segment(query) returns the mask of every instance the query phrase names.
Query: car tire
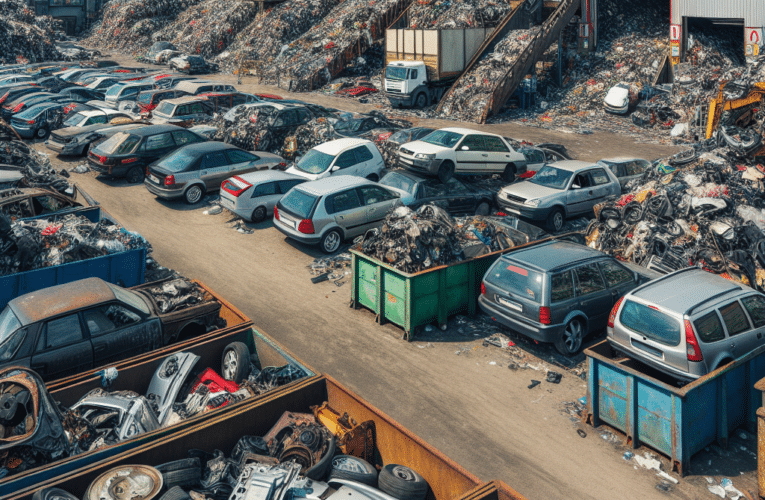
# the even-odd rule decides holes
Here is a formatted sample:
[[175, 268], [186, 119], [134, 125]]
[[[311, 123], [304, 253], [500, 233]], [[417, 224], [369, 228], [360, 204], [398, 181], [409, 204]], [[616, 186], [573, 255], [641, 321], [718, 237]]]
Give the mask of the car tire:
[[454, 164], [450, 161], [445, 161], [440, 165], [437, 176], [440, 182], [445, 184], [453, 177], [455, 168]]
[[423, 91], [416, 96], [415, 101], [415, 107], [418, 108], [425, 108], [428, 104], [428, 100], [427, 96]]
[[195, 184], [186, 189], [183, 196], [187, 204], [192, 205], [199, 203], [202, 199], [204, 195], [204, 191], [202, 187]]
[[491, 209], [490, 204], [484, 201], [480, 203], [476, 209], [475, 214], [475, 215], [488, 216], [490, 213]]
[[254, 223], [258, 223], [264, 221], [267, 216], [267, 211], [264, 206], [260, 206], [254, 209], [250, 219]]
[[132, 167], [126, 174], [126, 178], [127, 182], [132, 184], [136, 184], [143, 181], [144, 177], [144, 170], [140, 167]]
[[557, 232], [561, 230], [565, 221], [563, 210], [559, 208], [555, 208], [549, 215], [546, 222], [547, 229], [553, 232]]
[[221, 362], [221, 374], [225, 380], [232, 381], [239, 385], [250, 372], [250, 352], [247, 346], [241, 342], [232, 342], [226, 346], [222, 355]]
[[343, 240], [342, 235], [338, 230], [333, 229], [324, 234], [320, 241], [320, 247], [323, 252], [329, 254], [336, 252], [339, 248]]
[[48, 138], [50, 134], [50, 129], [47, 127], [40, 127], [42, 128], [38, 128], [35, 132], [35, 138], [40, 140], [44, 140]]
[[564, 331], [554, 343], [555, 346], [558, 351], [565, 356], [570, 356], [578, 354], [582, 347], [584, 338], [586, 334], [586, 326], [582, 318], [577, 317], [572, 319], [567, 323]]
[[377, 174], [370, 174], [365, 178], [373, 182], [378, 182], [379, 178]]
[[344, 479], [356, 481], [376, 488], [378, 481], [378, 472], [370, 463], [357, 457], [348, 455], [338, 455], [333, 458], [329, 478], [329, 482], [333, 479]]
[[401, 465], [393, 464], [388, 464], [380, 472], [378, 478], [378, 488], [385, 493], [399, 500], [423, 500], [426, 496], [428, 489], [428, 483], [420, 474], [409, 468]]
[[502, 180], [509, 183], [513, 183], [516, 178], [516, 168], [513, 164], [508, 164], [505, 168], [502, 174]]

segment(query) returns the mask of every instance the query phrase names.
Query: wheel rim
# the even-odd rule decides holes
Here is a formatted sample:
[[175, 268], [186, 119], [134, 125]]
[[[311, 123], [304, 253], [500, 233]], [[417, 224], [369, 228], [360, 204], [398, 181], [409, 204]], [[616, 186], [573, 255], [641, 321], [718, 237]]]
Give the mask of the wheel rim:
[[564, 343], [568, 352], [572, 353], [577, 352], [582, 342], [582, 326], [580, 320], [572, 320], [566, 327], [564, 334]]
[[556, 212], [553, 218], [553, 224], [556, 231], [558, 231], [562, 228], [563, 224], [563, 216], [561, 212]]
[[359, 461], [351, 458], [345, 457], [339, 457], [332, 460], [332, 465], [333, 469], [342, 471], [346, 472], [361, 473], [365, 473], [366, 470]]
[[324, 246], [325, 250], [330, 253], [336, 250], [340, 243], [340, 237], [338, 233], [333, 231], [325, 237]]
[[416, 479], [412, 470], [406, 467], [402, 466], [396, 466], [391, 471], [393, 475], [400, 479], [407, 481], [415, 481]]
[[224, 379], [229, 380], [233, 380], [238, 366], [236, 354], [233, 350], [229, 350], [224, 356], [223, 365], [223, 375]]
[[265, 218], [265, 209], [261, 207], [260, 207], [255, 210], [255, 211], [252, 217], [253, 220], [261, 220], [261, 219]]
[[42, 138], [45, 137], [45, 133], [44, 129], [39, 129], [38, 128], [37, 133], [38, 138]]
[[187, 193], [187, 200], [191, 203], [195, 203], [199, 201], [201, 197], [202, 193], [201, 189], [196, 186], [190, 187]]
[[417, 103], [418, 107], [425, 107], [426, 105], [426, 97], [422, 94], [420, 94], [417, 99]]

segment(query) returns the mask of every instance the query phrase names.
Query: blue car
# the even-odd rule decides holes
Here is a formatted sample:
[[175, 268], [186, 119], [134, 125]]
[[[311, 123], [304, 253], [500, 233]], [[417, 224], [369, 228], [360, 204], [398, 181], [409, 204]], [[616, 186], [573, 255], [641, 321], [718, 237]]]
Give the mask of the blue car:
[[28, 139], [46, 139], [50, 135], [52, 124], [56, 121], [59, 114], [66, 104], [55, 102], [47, 102], [34, 105], [26, 110], [13, 116], [10, 122], [11, 127], [23, 138]]

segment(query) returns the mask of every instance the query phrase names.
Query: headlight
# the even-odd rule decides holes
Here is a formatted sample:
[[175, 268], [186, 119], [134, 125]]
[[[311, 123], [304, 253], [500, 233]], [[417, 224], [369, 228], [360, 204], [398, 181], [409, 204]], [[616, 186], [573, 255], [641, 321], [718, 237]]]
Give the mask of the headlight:
[[538, 207], [541, 201], [540, 199], [532, 199], [530, 200], [526, 200], [524, 203], [524, 204], [532, 207]]
[[431, 160], [435, 159], [435, 154], [416, 153], [413, 158], [420, 159]]

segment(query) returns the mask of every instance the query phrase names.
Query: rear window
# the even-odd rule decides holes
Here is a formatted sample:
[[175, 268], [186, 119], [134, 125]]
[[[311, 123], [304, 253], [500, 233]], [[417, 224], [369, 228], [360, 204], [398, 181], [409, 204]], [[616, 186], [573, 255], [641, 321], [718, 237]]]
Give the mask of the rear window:
[[749, 322], [740, 304], [736, 301], [720, 308], [720, 313], [726, 326], [729, 335], [735, 335], [746, 331], [750, 329]]
[[543, 278], [541, 273], [526, 269], [523, 265], [517, 263], [500, 260], [494, 266], [485, 277], [485, 280], [491, 284], [501, 289], [536, 302], [540, 302], [541, 298], [542, 284]]
[[118, 132], [95, 148], [100, 152], [119, 155], [131, 153], [140, 140], [140, 137], [123, 132]]
[[718, 316], [716, 312], [712, 311], [693, 322], [697, 333], [702, 341], [707, 343], [721, 340], [725, 338], [725, 334]]
[[316, 196], [309, 194], [297, 189], [293, 189], [280, 200], [280, 204], [291, 213], [304, 219], [308, 218], [317, 200]]
[[622, 310], [620, 317], [620, 321], [622, 325], [631, 330], [655, 341], [668, 345], [673, 346], [679, 345], [681, 337], [681, 331], [680, 322], [676, 319], [660, 311], [639, 303], [627, 300]]
[[155, 114], [160, 114], [168, 116], [172, 116], [173, 108], [174, 110], [175, 105], [171, 103], [163, 101], [158, 106], [156, 109]]
[[150, 93], [141, 93], [136, 100], [137, 103], [146, 105], [150, 104], [152, 98], [154, 94]]

